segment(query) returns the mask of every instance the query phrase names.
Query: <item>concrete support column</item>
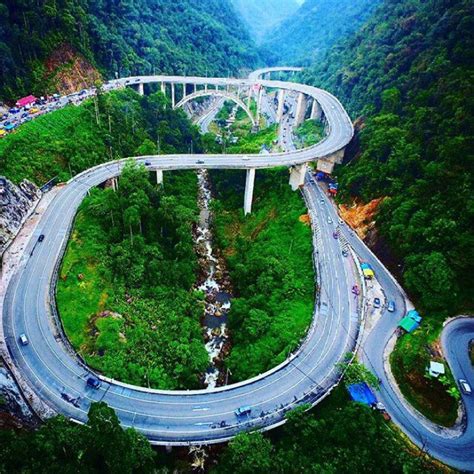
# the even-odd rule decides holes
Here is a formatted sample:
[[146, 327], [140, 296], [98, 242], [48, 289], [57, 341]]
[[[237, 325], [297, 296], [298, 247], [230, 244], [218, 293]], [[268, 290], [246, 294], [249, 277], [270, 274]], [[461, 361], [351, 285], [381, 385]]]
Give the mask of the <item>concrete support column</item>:
[[165, 96], [166, 94], [166, 87], [164, 82], [161, 82], [161, 91]]
[[207, 92], [208, 88], [208, 84], [205, 84], [204, 87], [205, 92]]
[[255, 172], [256, 172], [255, 168], [251, 168], [246, 170], [246, 182], [244, 200], [244, 215], [251, 213], [252, 206], [253, 194], [255, 178]]
[[262, 98], [264, 90], [263, 87], [260, 87], [257, 98], [257, 109], [256, 118], [257, 124], [259, 123], [259, 119], [260, 115]]
[[303, 164], [295, 166], [290, 169], [290, 179], [289, 183], [293, 191], [296, 191], [300, 187], [304, 185], [305, 175], [308, 167], [307, 162]]
[[252, 87], [249, 87], [248, 91], [247, 102], [247, 108], [251, 109], [250, 108], [250, 107], [252, 96]]
[[182, 84], [183, 92], [183, 99], [185, 98], [187, 94], [186, 85], [185, 83]]
[[300, 93], [298, 97], [297, 104], [295, 119], [295, 125], [296, 127], [301, 124], [304, 120], [304, 116], [306, 111], [306, 97], [304, 93]]
[[138, 91], [139, 95], [143, 96], [144, 94], [144, 85], [143, 83], [139, 83], [138, 86]]
[[111, 179], [112, 188], [115, 193], [118, 189], [118, 181], [117, 177], [115, 177]]
[[157, 170], [156, 171], [156, 182], [158, 185], [162, 185], [163, 183], [163, 170], [159, 169]]
[[311, 111], [311, 119], [314, 120], [320, 120], [322, 115], [322, 109], [319, 103], [316, 99], [313, 99], [313, 101]]
[[197, 91], [197, 84], [194, 84], [193, 87], [194, 93], [198, 92]]
[[277, 123], [280, 123], [282, 119], [283, 115], [284, 106], [285, 100], [285, 90], [280, 88], [278, 96], [278, 102], [277, 117], [276, 119]]
[[175, 107], [175, 84], [173, 83], [171, 83], [171, 91], [172, 105], [173, 110]]

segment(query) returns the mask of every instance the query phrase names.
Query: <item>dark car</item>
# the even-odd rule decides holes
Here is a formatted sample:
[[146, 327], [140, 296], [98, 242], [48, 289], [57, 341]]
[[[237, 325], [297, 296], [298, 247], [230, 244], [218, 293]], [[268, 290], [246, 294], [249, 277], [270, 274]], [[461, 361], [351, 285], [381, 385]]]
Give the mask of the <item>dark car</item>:
[[42, 242], [44, 240], [45, 236], [46, 235], [42, 234], [38, 237], [38, 242]]
[[334, 239], [338, 239], [339, 238], [339, 234], [337, 232], [333, 232], [333, 237]]
[[344, 257], [348, 257], [349, 254], [347, 250], [345, 248], [343, 251], [342, 249], [342, 254]]
[[374, 297], [374, 302], [373, 304], [374, 308], [380, 308], [381, 304], [381, 303], [380, 299], [376, 297], [375, 299]]
[[144, 162], [145, 166], [151, 166], [151, 162], [150, 161], [146, 161]]
[[98, 379], [94, 377], [89, 377], [87, 380], [87, 386], [97, 390], [101, 385], [101, 381]]
[[200, 164], [204, 164], [204, 162], [205, 161], [199, 160], [195, 163]]

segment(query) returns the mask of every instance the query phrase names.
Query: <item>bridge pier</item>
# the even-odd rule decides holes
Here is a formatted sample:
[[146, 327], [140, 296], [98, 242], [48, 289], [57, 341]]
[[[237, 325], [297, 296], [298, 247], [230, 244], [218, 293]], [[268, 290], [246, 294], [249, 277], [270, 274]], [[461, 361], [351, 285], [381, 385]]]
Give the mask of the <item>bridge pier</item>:
[[304, 120], [305, 115], [306, 111], [306, 95], [303, 93], [299, 93], [295, 117], [295, 127], [298, 127]]
[[193, 89], [195, 94], [197, 91], [197, 84], [193, 84]]
[[342, 164], [345, 152], [345, 148], [342, 149], [327, 156], [322, 158], [319, 158], [317, 162], [317, 170], [325, 173], [332, 174], [335, 164]]
[[310, 118], [313, 120], [320, 120], [322, 115], [322, 109], [320, 105], [317, 100], [313, 98], [313, 101], [311, 110], [311, 114]]
[[163, 170], [159, 169], [157, 169], [156, 172], [156, 182], [158, 185], [162, 185], [163, 183]]
[[184, 83], [182, 84], [183, 94], [183, 98], [185, 98], [187, 94], [186, 84]]
[[260, 86], [257, 97], [257, 102], [256, 121], [258, 125], [260, 116], [262, 99], [264, 89], [263, 86]]
[[162, 94], [166, 95], [166, 86], [164, 82], [161, 82], [161, 90]]
[[138, 92], [140, 96], [143, 96], [144, 94], [144, 85], [143, 83], [139, 83], [138, 86]]
[[118, 179], [117, 177], [113, 177], [112, 179], [111, 177], [111, 182], [113, 191], [116, 192], [118, 189]]
[[251, 213], [252, 206], [253, 194], [255, 179], [255, 172], [256, 172], [255, 168], [251, 168], [246, 170], [246, 182], [244, 200], [244, 215]]
[[172, 105], [173, 110], [175, 107], [175, 87], [174, 83], [171, 83], [171, 91]]
[[285, 92], [284, 88], [279, 90], [278, 99], [278, 103], [277, 116], [276, 120], [278, 124], [281, 122], [283, 114], [285, 99]]
[[304, 185], [305, 176], [308, 166], [307, 162], [303, 164], [295, 166], [290, 169], [290, 178], [289, 183], [293, 191], [295, 191]]

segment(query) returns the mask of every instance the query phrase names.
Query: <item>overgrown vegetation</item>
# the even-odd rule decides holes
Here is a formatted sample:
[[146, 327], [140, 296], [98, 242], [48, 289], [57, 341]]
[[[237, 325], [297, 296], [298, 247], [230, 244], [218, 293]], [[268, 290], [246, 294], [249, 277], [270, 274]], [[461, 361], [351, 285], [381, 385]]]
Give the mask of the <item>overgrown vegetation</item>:
[[199, 322], [202, 312], [199, 295], [191, 289], [196, 280], [197, 258], [193, 248], [192, 227], [197, 220], [197, 179], [193, 172], [175, 172], [166, 176], [166, 184], [164, 191], [151, 186], [146, 168], [139, 168], [132, 162], [122, 171], [117, 192], [110, 189], [93, 191], [90, 197], [84, 200], [62, 267], [58, 286], [57, 303], [67, 335], [88, 364], [110, 377], [134, 384], [151, 387], [172, 389], [199, 387], [199, 374], [205, 371], [208, 362]]
[[455, 399], [447, 394], [443, 385], [424, 378], [427, 359], [445, 318], [473, 308], [474, 280], [471, 276], [474, 263], [473, 158], [474, 62], [472, 57], [474, 16], [472, 1], [403, 0], [398, 2], [385, 1], [360, 31], [331, 49], [325, 60], [317, 63], [305, 74], [306, 80], [328, 89], [338, 97], [355, 117], [361, 115], [360, 152], [349, 166], [342, 166], [337, 171], [341, 200], [356, 197], [366, 202], [377, 197], [386, 197], [377, 216], [377, 229], [399, 263], [402, 282], [424, 316], [421, 330], [402, 338], [392, 359], [394, 372], [404, 394], [428, 416], [445, 423], [453, 420]]
[[19, 472], [56, 473], [62, 472], [67, 473], [79, 472], [96, 473], [151, 473], [156, 472], [157, 457], [147, 439], [132, 429], [123, 430], [114, 411], [104, 403], [93, 403], [89, 409], [88, 422], [84, 425], [76, 424], [60, 416], [49, 419], [36, 431], [0, 430], [0, 472], [11, 473]]
[[213, 172], [212, 177], [216, 191], [215, 214], [215, 231], [218, 245], [225, 252], [235, 292], [229, 318], [229, 326], [232, 333], [233, 349], [226, 362], [232, 373], [234, 380], [243, 380], [271, 368], [284, 360], [304, 336], [311, 320], [314, 302], [314, 273], [312, 265], [311, 229], [299, 219], [307, 211], [299, 194], [292, 191], [288, 184], [287, 170], [257, 171], [253, 211], [247, 218], [241, 211], [245, 172]]
[[253, 67], [257, 61], [257, 56], [247, 33], [227, 0], [209, 0], [202, 2], [187, 0], [170, 1], [166, 0], [136, 0], [132, 2], [111, 2], [107, 0], [60, 0], [39, 2], [11, 0], [1, 0], [0, 5], [0, 99], [12, 99], [28, 93], [45, 94], [50, 86], [44, 60], [62, 44], [70, 45], [96, 66], [108, 77], [155, 73], [183, 75], [227, 75], [244, 67]]

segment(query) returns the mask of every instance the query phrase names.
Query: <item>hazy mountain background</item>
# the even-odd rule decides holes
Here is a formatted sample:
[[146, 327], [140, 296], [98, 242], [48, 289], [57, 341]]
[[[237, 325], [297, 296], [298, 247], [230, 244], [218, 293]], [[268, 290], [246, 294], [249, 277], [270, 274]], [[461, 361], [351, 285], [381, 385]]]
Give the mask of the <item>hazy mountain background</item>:
[[267, 62], [274, 64], [308, 64], [322, 57], [329, 47], [348, 34], [357, 30], [372, 13], [381, 0], [306, 0], [299, 9], [263, 38], [262, 47], [266, 52]]
[[271, 30], [284, 20], [296, 12], [302, 0], [231, 0], [234, 7], [247, 26], [252, 37], [257, 44], [264, 42]]

